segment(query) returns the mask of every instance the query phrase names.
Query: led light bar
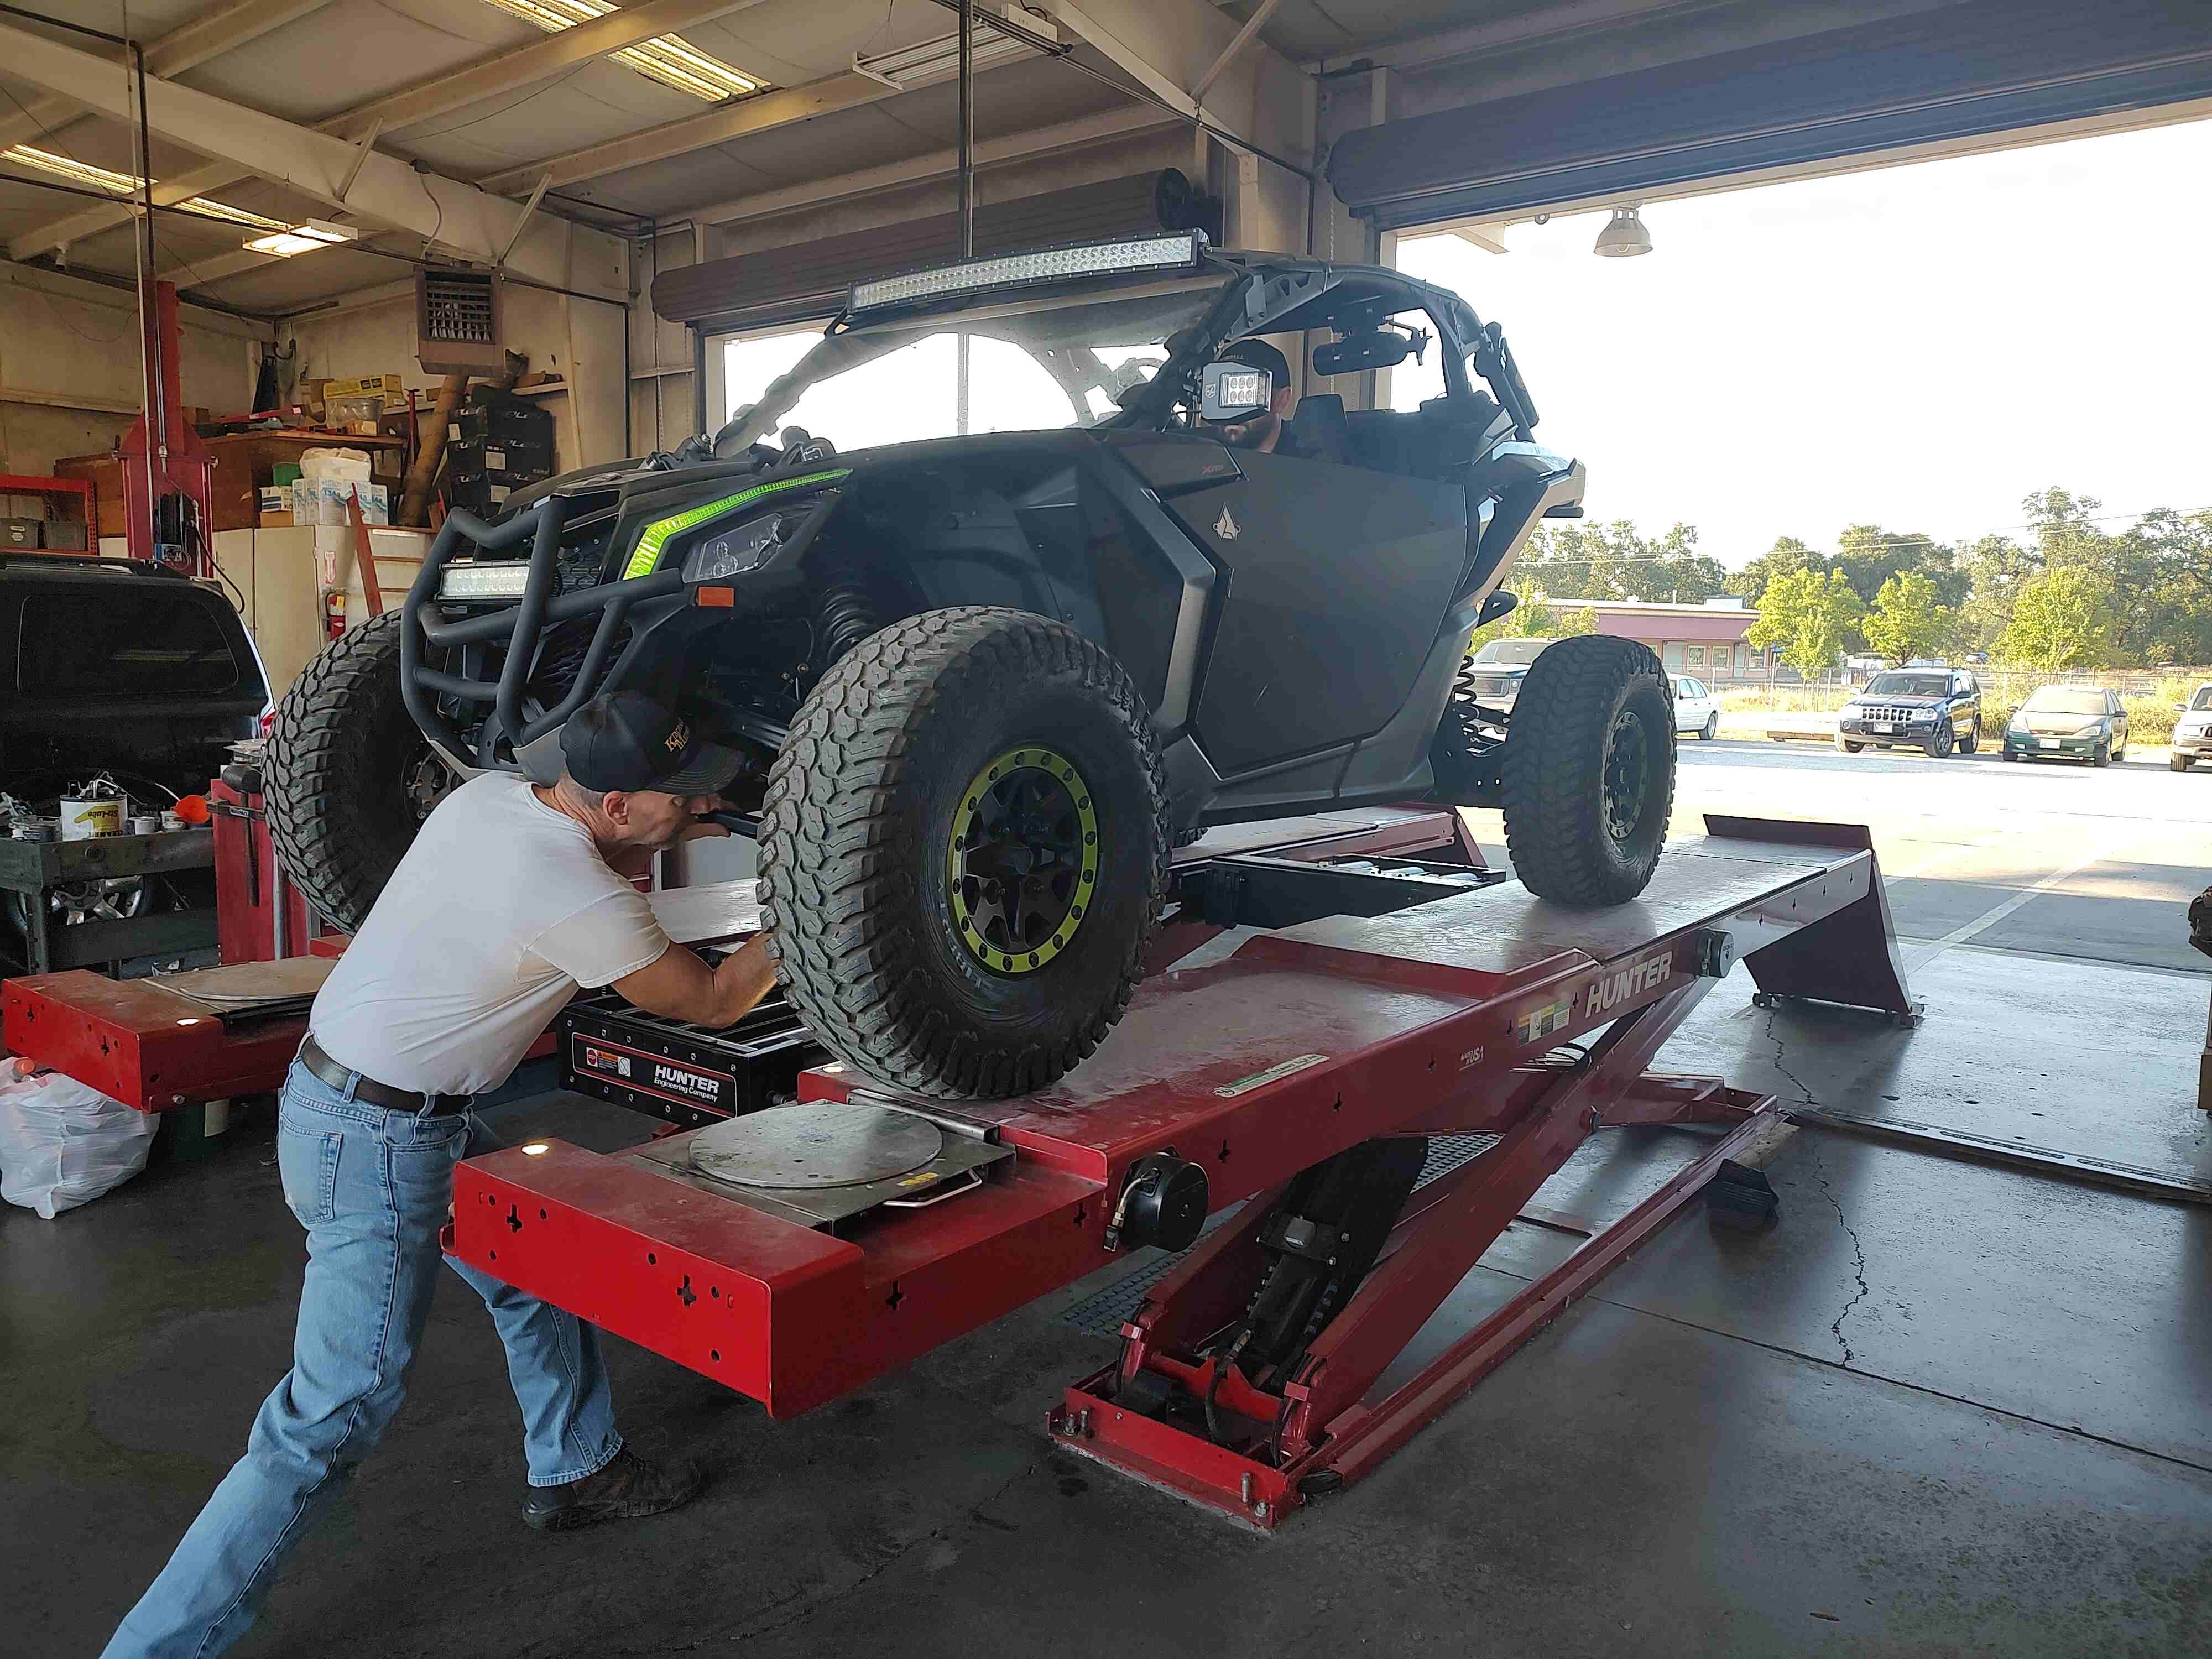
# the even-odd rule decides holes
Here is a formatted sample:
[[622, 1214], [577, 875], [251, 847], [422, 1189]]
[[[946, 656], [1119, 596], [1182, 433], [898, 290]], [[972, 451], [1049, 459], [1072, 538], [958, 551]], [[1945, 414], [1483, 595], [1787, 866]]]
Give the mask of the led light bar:
[[1066, 279], [1128, 273], [1188, 271], [1197, 270], [1206, 242], [1203, 232], [1189, 232], [972, 260], [951, 266], [855, 283], [848, 293], [848, 311], [859, 312], [952, 295]]
[[440, 591], [441, 599], [468, 601], [476, 600], [519, 601], [523, 596], [531, 568], [528, 561], [503, 563], [483, 564], [459, 562], [448, 565], [442, 573]]

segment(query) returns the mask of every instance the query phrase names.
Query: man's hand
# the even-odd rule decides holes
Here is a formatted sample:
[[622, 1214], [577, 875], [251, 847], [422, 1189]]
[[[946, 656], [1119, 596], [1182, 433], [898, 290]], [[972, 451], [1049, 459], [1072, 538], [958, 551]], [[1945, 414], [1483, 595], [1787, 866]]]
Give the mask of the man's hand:
[[692, 950], [674, 944], [653, 964], [615, 981], [615, 988], [634, 1006], [648, 1012], [716, 1029], [733, 1024], [760, 1001], [775, 983], [775, 969], [768, 951], [765, 934], [755, 936], [713, 969]]

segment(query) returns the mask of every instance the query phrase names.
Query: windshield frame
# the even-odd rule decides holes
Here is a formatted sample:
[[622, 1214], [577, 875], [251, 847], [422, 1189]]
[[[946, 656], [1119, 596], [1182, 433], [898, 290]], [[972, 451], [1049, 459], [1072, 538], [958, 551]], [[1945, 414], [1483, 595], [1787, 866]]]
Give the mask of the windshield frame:
[[[716, 454], [730, 459], [777, 427], [814, 387], [933, 336], [963, 332], [960, 325], [1188, 293], [1194, 298], [1212, 292], [1217, 295], [1198, 323], [1174, 331], [1162, 342], [1168, 354], [1144, 386], [1170, 376], [1179, 354], [1172, 344], [1176, 338], [1206, 331], [1244, 274], [1209, 264], [1190, 276], [1134, 283], [1089, 281], [1049, 290], [1030, 289], [1017, 296], [969, 295], [966, 301], [902, 308], [896, 315], [853, 324], [842, 313], [791, 368], [769, 383], [753, 403], [739, 407], [715, 435]], [[1097, 429], [1130, 423], [1128, 404], [1099, 416], [1083, 406], [1081, 392], [1061, 370], [1021, 341], [989, 334], [1018, 347], [1058, 383], [1077, 416], [1071, 428]]]

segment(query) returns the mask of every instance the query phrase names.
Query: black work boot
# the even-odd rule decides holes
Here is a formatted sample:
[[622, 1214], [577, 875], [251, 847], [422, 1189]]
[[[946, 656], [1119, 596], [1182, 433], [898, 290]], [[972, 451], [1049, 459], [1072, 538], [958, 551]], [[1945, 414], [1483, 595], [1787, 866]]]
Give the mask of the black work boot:
[[556, 1486], [532, 1488], [522, 1511], [526, 1523], [536, 1529], [572, 1529], [610, 1520], [653, 1516], [678, 1508], [696, 1497], [706, 1484], [703, 1472], [688, 1460], [659, 1466], [644, 1462], [625, 1445], [605, 1466], [589, 1476]]

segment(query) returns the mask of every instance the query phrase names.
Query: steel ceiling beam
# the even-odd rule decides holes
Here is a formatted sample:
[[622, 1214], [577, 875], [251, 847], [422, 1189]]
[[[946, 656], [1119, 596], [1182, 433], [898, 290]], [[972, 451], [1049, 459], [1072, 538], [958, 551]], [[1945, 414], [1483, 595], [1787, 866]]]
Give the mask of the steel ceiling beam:
[[[144, 93], [147, 125], [165, 137], [289, 187], [361, 220], [418, 235], [458, 256], [489, 264], [495, 262], [524, 216], [519, 204], [434, 173], [417, 173], [409, 163], [374, 152], [366, 156], [349, 192], [339, 185], [361, 156], [357, 144], [172, 82], [149, 78]], [[0, 58], [11, 75], [49, 89], [66, 91], [111, 118], [130, 122], [136, 114], [130, 89], [112, 63], [10, 25], [0, 24]], [[557, 282], [566, 278], [564, 255], [526, 237], [514, 265], [524, 274]]]
[[[329, 0], [221, 0], [145, 46], [145, 68], [149, 76], [174, 76], [204, 64], [329, 3]], [[76, 97], [50, 93], [0, 116], [0, 148], [37, 142], [39, 137], [88, 112], [86, 105]], [[127, 211], [112, 222], [131, 216]]]
[[694, 116], [568, 152], [534, 160], [479, 179], [481, 188], [502, 195], [531, 188], [539, 177], [550, 174], [556, 189], [841, 110], [864, 106], [898, 96], [900, 89], [860, 74], [847, 72], [735, 100]]
[[[500, 52], [338, 112], [314, 125], [314, 131], [357, 141], [379, 127], [388, 133], [542, 81], [584, 63], [647, 40], [761, 3], [761, 0], [647, 0], [512, 50]], [[21, 261], [127, 222], [136, 215], [132, 204], [90, 207], [40, 225], [10, 239], [9, 257]], [[227, 161], [200, 167], [156, 185], [155, 203], [167, 204], [225, 189], [253, 174]], [[179, 73], [182, 68], [157, 68], [157, 47], [148, 50], [148, 73]], [[292, 10], [303, 11], [328, 0], [301, 0]], [[229, 274], [254, 267], [239, 264]]]

